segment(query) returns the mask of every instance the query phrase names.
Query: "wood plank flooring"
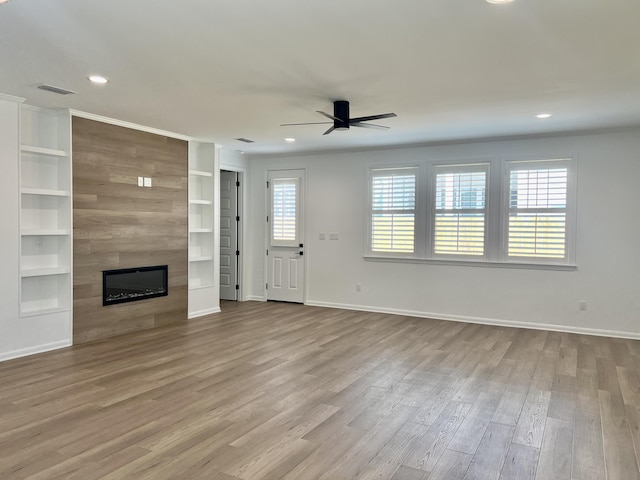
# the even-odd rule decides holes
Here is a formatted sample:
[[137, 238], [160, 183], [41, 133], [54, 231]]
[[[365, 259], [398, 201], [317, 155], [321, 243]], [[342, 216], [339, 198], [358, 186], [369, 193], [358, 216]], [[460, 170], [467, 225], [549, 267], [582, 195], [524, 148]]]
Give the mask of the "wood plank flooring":
[[638, 457], [640, 446], [640, 341], [458, 323], [276, 303], [224, 302], [220, 314], [30, 357], [0, 363], [0, 479], [92, 479], [343, 480], [350, 479], [423, 480], [487, 479], [506, 480], [640, 480]]

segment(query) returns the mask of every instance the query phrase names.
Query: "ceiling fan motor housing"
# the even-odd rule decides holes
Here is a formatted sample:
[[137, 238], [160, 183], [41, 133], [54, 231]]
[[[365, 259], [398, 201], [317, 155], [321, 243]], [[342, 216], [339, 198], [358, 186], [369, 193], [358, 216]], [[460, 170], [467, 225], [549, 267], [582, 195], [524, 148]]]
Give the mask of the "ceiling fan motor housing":
[[349, 110], [349, 102], [342, 100], [338, 100], [334, 102], [334, 117], [337, 117], [334, 120], [334, 130], [348, 130], [349, 128], [350, 111]]

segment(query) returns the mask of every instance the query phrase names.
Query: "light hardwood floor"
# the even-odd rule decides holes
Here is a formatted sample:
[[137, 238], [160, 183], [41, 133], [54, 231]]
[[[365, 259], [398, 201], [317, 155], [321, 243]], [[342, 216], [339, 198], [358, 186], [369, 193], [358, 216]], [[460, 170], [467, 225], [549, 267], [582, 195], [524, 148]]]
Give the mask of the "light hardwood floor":
[[543, 331], [504, 328], [275, 303], [223, 303], [220, 314], [36, 356], [0, 363], [0, 479], [220, 479], [336, 480], [349, 479], [430, 480], [477, 479], [640, 480], [636, 451], [640, 445], [640, 342]]

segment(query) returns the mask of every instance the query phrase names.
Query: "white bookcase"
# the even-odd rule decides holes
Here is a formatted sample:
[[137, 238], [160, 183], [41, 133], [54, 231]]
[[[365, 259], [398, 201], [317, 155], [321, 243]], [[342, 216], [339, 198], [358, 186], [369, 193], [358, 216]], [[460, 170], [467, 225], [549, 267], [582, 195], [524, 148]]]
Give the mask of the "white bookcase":
[[72, 295], [71, 269], [72, 255], [71, 142], [71, 124], [69, 111], [45, 109], [24, 105], [21, 110], [20, 133], [20, 310], [21, 317], [48, 314], [71, 311]]
[[219, 174], [217, 149], [215, 144], [191, 141], [189, 146], [189, 318], [219, 311], [219, 288], [218, 276], [219, 268], [216, 261], [218, 256], [217, 220], [219, 216], [218, 191], [217, 185]]

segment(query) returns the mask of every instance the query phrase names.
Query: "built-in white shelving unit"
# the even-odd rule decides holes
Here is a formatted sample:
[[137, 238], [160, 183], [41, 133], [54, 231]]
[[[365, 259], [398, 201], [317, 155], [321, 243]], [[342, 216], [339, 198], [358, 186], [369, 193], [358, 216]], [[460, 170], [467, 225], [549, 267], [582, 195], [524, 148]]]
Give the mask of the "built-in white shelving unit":
[[218, 204], [216, 197], [218, 190], [216, 186], [216, 180], [218, 176], [218, 162], [216, 146], [211, 143], [191, 142], [189, 144], [189, 316], [193, 317], [219, 311], [219, 298], [216, 262], [216, 252], [218, 241], [215, 234]]
[[189, 289], [208, 287], [214, 285], [213, 266], [213, 180], [215, 152], [215, 146], [211, 144], [206, 144], [191, 142], [190, 146], [189, 171]]
[[20, 117], [20, 257], [20, 317], [63, 312], [69, 312], [68, 319], [70, 331], [72, 294], [71, 269], [72, 256], [71, 141], [70, 115], [68, 111], [45, 109], [23, 105]]

